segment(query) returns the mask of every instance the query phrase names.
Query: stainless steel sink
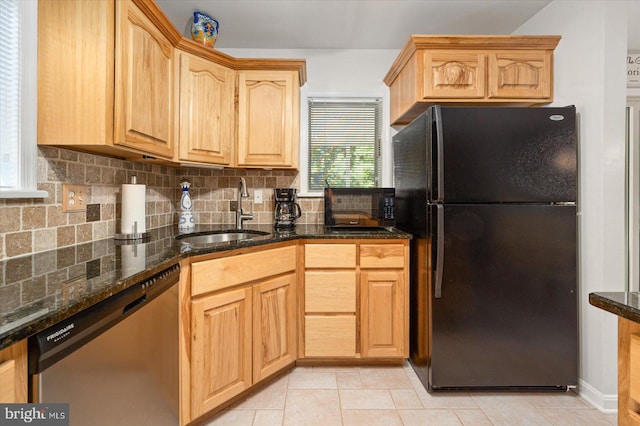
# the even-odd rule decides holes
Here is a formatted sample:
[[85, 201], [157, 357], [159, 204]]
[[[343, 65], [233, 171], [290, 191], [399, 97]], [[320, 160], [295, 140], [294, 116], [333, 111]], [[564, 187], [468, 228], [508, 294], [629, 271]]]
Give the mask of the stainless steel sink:
[[214, 231], [206, 234], [190, 235], [182, 235], [175, 238], [182, 243], [186, 243], [197, 246], [200, 246], [233, 241], [251, 239], [268, 235], [267, 232], [248, 230], [236, 230], [232, 231]]

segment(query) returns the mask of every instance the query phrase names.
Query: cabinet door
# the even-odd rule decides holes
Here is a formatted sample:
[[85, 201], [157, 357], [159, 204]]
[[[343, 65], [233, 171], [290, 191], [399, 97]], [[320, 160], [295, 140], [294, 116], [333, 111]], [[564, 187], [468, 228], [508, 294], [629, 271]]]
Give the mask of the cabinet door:
[[488, 56], [488, 74], [489, 98], [493, 98], [550, 99], [552, 91], [552, 51], [503, 51], [491, 52]]
[[469, 99], [485, 98], [485, 55], [476, 51], [446, 50], [423, 51], [424, 59], [423, 99], [438, 98]]
[[294, 272], [284, 276], [267, 280], [253, 287], [254, 310], [253, 315], [253, 381], [257, 382], [285, 367], [296, 360], [296, 300], [295, 295], [296, 281]]
[[223, 165], [231, 165], [231, 144], [233, 139], [234, 107], [233, 103], [234, 85], [234, 74], [233, 70], [186, 53], [180, 53], [179, 93], [179, 160], [192, 161]]
[[173, 95], [174, 91], [173, 72], [173, 61], [174, 49], [170, 42], [136, 6], [129, 1], [116, 1], [116, 50], [115, 143], [147, 153], [167, 158], [173, 158], [173, 128], [174, 116]]
[[407, 357], [406, 338], [406, 290], [403, 270], [377, 270], [375, 271], [361, 271], [361, 352], [363, 358], [384, 357]]
[[212, 409], [248, 388], [252, 383], [251, 355], [252, 315], [252, 295], [251, 286], [243, 289], [229, 291], [216, 295], [202, 298], [192, 301], [192, 353], [191, 357], [192, 417], [193, 419]]
[[297, 71], [238, 71], [238, 140], [237, 165], [248, 167], [264, 167], [297, 168], [299, 129], [299, 92]]
[[27, 341], [23, 340], [4, 349], [0, 350], [0, 403], [27, 403]]

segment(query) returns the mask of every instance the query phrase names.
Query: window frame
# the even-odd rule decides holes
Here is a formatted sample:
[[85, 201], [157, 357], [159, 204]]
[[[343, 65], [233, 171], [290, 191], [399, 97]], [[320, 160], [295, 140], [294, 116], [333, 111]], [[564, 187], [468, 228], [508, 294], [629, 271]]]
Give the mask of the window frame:
[[18, 142], [18, 154], [19, 160], [17, 181], [17, 187], [10, 189], [0, 189], [0, 199], [27, 198], [47, 198], [49, 192], [37, 189], [37, 166], [38, 160], [37, 137], [37, 79], [38, 75], [37, 68], [37, 30], [37, 22], [38, 0], [19, 0], [18, 4], [20, 8], [20, 29], [22, 61], [21, 66], [20, 140]]
[[388, 95], [383, 95], [375, 93], [353, 95], [344, 93], [336, 94], [318, 93], [320, 94], [302, 94], [301, 98], [300, 109], [301, 120], [300, 121], [300, 158], [299, 181], [300, 189], [297, 195], [300, 197], [323, 197], [323, 190], [313, 190], [309, 188], [309, 176], [310, 172], [309, 155], [310, 145], [309, 134], [310, 130], [309, 121], [309, 102], [315, 99], [324, 99], [338, 101], [352, 101], [357, 102], [361, 100], [379, 100], [381, 104], [380, 106], [379, 153], [379, 159], [377, 160], [380, 169], [378, 187], [382, 187], [389, 186], [388, 169], [392, 159], [388, 158], [387, 151], [387, 145], [389, 124], [387, 118], [389, 113], [388, 108]]

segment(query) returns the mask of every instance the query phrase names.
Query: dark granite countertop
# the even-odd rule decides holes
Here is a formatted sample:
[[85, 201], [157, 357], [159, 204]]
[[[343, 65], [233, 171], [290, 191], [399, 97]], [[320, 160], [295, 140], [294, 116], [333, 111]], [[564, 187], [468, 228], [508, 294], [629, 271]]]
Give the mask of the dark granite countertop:
[[[191, 256], [299, 239], [410, 239], [411, 235], [395, 229], [330, 230], [320, 225], [297, 225], [293, 230], [277, 232], [271, 225], [249, 225], [245, 228], [267, 233], [257, 238], [219, 243], [203, 246], [194, 246], [175, 239], [179, 234], [176, 225], [150, 230], [150, 239], [138, 244], [117, 241], [111, 238], [0, 261], [0, 349], [37, 333], [105, 299], [158, 272], [178, 263], [181, 259]], [[233, 230], [233, 225], [199, 225], [190, 235], [215, 231]]]
[[640, 292], [601, 292], [597, 293], [589, 293], [589, 303], [592, 305], [612, 313], [629, 320], [640, 323]]

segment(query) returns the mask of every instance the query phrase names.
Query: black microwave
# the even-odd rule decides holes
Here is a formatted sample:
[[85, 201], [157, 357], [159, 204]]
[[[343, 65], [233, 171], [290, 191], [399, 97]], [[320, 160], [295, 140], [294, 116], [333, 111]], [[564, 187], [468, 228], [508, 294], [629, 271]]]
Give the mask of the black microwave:
[[386, 227], [395, 226], [395, 188], [335, 188], [324, 188], [324, 225], [332, 227]]

